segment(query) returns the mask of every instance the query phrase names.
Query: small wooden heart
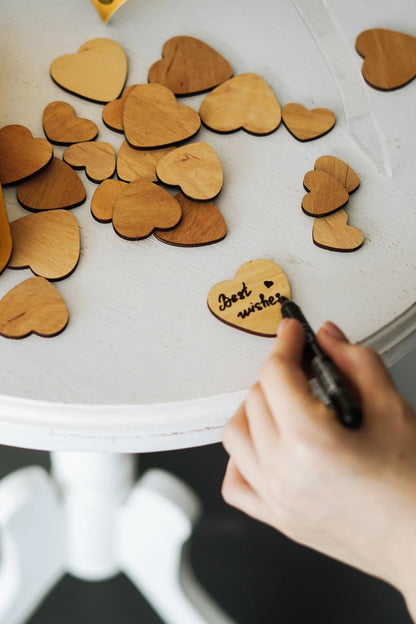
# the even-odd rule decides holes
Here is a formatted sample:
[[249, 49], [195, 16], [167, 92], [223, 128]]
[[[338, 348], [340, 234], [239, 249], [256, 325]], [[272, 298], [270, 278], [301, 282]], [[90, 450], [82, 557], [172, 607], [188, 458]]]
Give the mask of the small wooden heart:
[[137, 240], [145, 238], [150, 235], [155, 228], [168, 229], [176, 226], [181, 219], [182, 213], [180, 205], [167, 191], [153, 183], [146, 180], [137, 180], [127, 185], [116, 200], [113, 211], [113, 226], [115, 230], [121, 237], [131, 240]]
[[[282, 269], [274, 262], [267, 260], [252, 260], [242, 265], [238, 270], [233, 280], [223, 281], [212, 287], [208, 296], [208, 306], [210, 310], [218, 319], [227, 324], [250, 333], [268, 337], [276, 336], [277, 328], [281, 318], [281, 307], [278, 297], [283, 296], [290, 298], [290, 287], [286, 276]], [[266, 290], [264, 282], [273, 282], [273, 289]]]
[[126, 98], [124, 107], [123, 120], [124, 131], [128, 142], [134, 147], [143, 148], [154, 148], [161, 147], [184, 141], [198, 132], [201, 121], [197, 111], [187, 106], [177, 104], [175, 96], [168, 88], [158, 84], [144, 84], [136, 86]]
[[98, 183], [110, 177], [114, 174], [116, 165], [116, 157], [114, 149], [111, 144], [106, 142], [91, 141], [71, 145], [66, 149], [63, 155], [64, 161], [75, 168], [85, 168], [86, 175], [92, 181]]
[[33, 138], [32, 134], [26, 127], [19, 125], [10, 125], [3, 127], [0, 131], [0, 182], [4, 185], [18, 182], [32, 175], [47, 165], [53, 156], [53, 152], [51, 144], [45, 139]]
[[158, 61], [151, 66], [148, 75], [149, 82], [161, 84], [167, 87], [177, 95], [186, 95], [198, 93], [209, 90], [230, 78], [233, 72], [231, 65], [217, 52], [211, 47], [202, 41], [193, 37], [185, 36], [178, 36], [170, 39], [164, 44], [162, 52], [163, 59]]
[[53, 101], [45, 109], [43, 115], [43, 125], [45, 133], [49, 140], [53, 143], [65, 145], [85, 141], [93, 140], [98, 135], [98, 129], [95, 123], [85, 118], [78, 118], [73, 107], [68, 103], [60, 101]]
[[318, 246], [326, 249], [344, 252], [351, 252], [361, 247], [364, 241], [363, 233], [357, 228], [348, 225], [348, 216], [345, 210], [340, 210], [335, 213], [323, 218], [316, 219], [313, 228], [313, 242]]
[[61, 333], [68, 323], [68, 311], [64, 301], [57, 289], [48, 281], [41, 277], [33, 277], [19, 284], [7, 293], [0, 301], [0, 334], [9, 338], [23, 338], [33, 333], [46, 337], [51, 337]]
[[23, 217], [10, 224], [13, 243], [13, 251], [8, 267], [16, 269], [30, 268], [34, 274], [52, 280], [62, 279], [70, 275], [77, 265], [80, 253], [80, 235], [77, 221], [73, 214], [65, 210], [54, 210], [34, 214]]
[[103, 22], [106, 23], [119, 8], [123, 5], [126, 0], [92, 0], [93, 4], [97, 10]]
[[262, 135], [275, 131], [281, 122], [281, 109], [278, 101], [268, 84], [259, 75], [252, 73], [246, 73], [234, 77], [217, 87], [205, 97], [200, 108], [200, 115], [204, 124], [213, 130], [220, 132], [232, 132], [241, 128], [251, 133]]
[[364, 31], [356, 38], [356, 50], [364, 59], [362, 67], [362, 74], [367, 83], [380, 90], [392, 90], [404, 86], [416, 77], [416, 37], [395, 31], [375, 28]]
[[182, 218], [178, 225], [173, 229], [168, 231], [155, 230], [154, 235], [163, 242], [173, 245], [184, 247], [190, 247], [207, 245], [220, 241], [226, 236], [227, 228], [223, 217], [217, 207], [213, 202], [197, 202], [185, 197], [182, 193], [178, 193], [175, 197], [182, 209]]
[[123, 89], [127, 74], [127, 58], [123, 49], [118, 43], [109, 39], [94, 39], [84, 43], [76, 54], [69, 54], [61, 56], [54, 60], [50, 68], [50, 73], [53, 80], [64, 89], [82, 97], [98, 102], [109, 102], [117, 98]]
[[214, 150], [206, 143], [198, 142], [179, 147], [162, 158], [157, 165], [156, 173], [159, 179], [166, 184], [179, 186], [184, 194], [195, 200], [209, 200], [215, 197], [220, 192], [223, 182], [223, 173], [221, 164]]
[[27, 209], [33, 211], [53, 210], [61, 208], [72, 208], [81, 204], [85, 201], [86, 197], [85, 189], [78, 175], [73, 171], [69, 165], [59, 159], [54, 157], [48, 166], [30, 179], [22, 183], [17, 190], [17, 197], [19, 202]]
[[332, 156], [320, 156], [315, 163], [315, 170], [323, 171], [337, 179], [339, 183], [343, 185], [347, 192], [350, 194], [358, 188], [360, 184], [360, 179], [353, 169], [342, 160]]
[[112, 221], [113, 211], [115, 203], [118, 197], [127, 185], [127, 183], [119, 180], [107, 179], [102, 182], [97, 188], [91, 200], [91, 213], [96, 220], [102, 223], [108, 223]]
[[325, 216], [334, 212], [343, 206], [348, 202], [349, 195], [344, 186], [337, 181], [334, 177], [322, 171], [318, 171], [314, 170], [307, 173], [304, 178], [304, 186], [308, 193], [303, 197], [302, 204], [302, 208], [305, 213], [311, 216], [320, 217]]
[[10, 227], [6, 208], [3, 195], [2, 189], [0, 183], [0, 274], [8, 264], [12, 251], [12, 240], [10, 231]]
[[282, 119], [284, 124], [291, 134], [298, 140], [303, 142], [312, 140], [321, 137], [332, 129], [336, 120], [334, 113], [330, 110], [325, 108], [317, 108], [310, 110], [298, 103], [290, 103], [285, 105], [282, 111]]
[[153, 150], [139, 150], [131, 147], [125, 140], [120, 148], [117, 157], [117, 174], [120, 179], [129, 182], [139, 179], [146, 179], [153, 182], [158, 181], [156, 170], [157, 163], [166, 155], [175, 149], [175, 146]]
[[106, 104], [103, 109], [102, 118], [105, 125], [111, 129], [118, 132], [123, 132], [124, 128], [123, 123], [123, 119], [124, 107], [127, 96], [129, 95], [136, 85], [131, 85], [124, 89], [120, 98], [114, 100]]

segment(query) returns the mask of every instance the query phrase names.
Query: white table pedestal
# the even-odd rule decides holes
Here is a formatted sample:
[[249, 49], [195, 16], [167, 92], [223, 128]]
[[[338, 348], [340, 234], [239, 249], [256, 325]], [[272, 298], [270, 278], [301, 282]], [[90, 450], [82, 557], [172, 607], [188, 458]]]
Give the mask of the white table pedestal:
[[86, 580], [103, 580], [123, 571], [139, 589], [166, 624], [232, 624], [232, 620], [222, 612], [198, 584], [190, 569], [185, 547], [200, 512], [200, 505], [194, 493], [179, 479], [161, 470], [150, 470], [135, 484], [135, 455], [56, 452], [52, 454], [52, 476], [40, 467], [23, 468], [4, 478], [0, 484], [0, 531], [1, 548], [0, 571], [0, 623], [5, 624], [20, 624], [26, 620], [65, 572]]

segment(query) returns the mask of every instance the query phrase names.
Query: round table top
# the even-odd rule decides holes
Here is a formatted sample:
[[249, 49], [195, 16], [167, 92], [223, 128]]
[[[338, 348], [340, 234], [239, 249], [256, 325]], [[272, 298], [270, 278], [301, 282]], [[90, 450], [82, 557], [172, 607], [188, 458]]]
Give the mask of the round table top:
[[[22, 340], [0, 339], [0, 442], [39, 449], [136, 452], [183, 447], [219, 441], [221, 429], [253, 382], [272, 340], [241, 332], [218, 321], [207, 309], [207, 291], [217, 282], [233, 278], [241, 263], [260, 257], [278, 262], [290, 279], [292, 294], [316, 328], [329, 317], [338, 323], [353, 341], [367, 341], [393, 360], [413, 346], [416, 290], [415, 201], [416, 125], [416, 81], [393, 92], [378, 92], [365, 84], [360, 75], [361, 59], [354, 50], [355, 37], [363, 30], [376, 26], [408, 32], [415, 18], [413, 0], [377, 1], [371, 3], [315, 0], [315, 23], [330, 23], [337, 35], [326, 40], [325, 56], [295, 6], [296, 1], [214, 0], [198, 3], [191, 0], [128, 0], [104, 26], [89, 0], [22, 1], [2, 3], [0, 49], [1, 125], [23, 124], [37, 137], [43, 137], [42, 112], [49, 102], [60, 99], [73, 105], [78, 115], [92, 119], [99, 125], [99, 140], [108, 141], [118, 150], [124, 138], [102, 125], [102, 106], [65, 92], [50, 79], [49, 66], [57, 56], [76, 52], [85, 41], [101, 37], [113, 39], [123, 46], [129, 61], [127, 84], [146, 83], [148, 68], [161, 57], [162, 44], [171, 37], [186, 34], [204, 40], [227, 58], [236, 74], [254, 72], [264, 77], [282, 104], [299, 101], [308, 108], [325, 107], [334, 111], [338, 120], [333, 130], [318, 140], [301, 144], [281, 125], [275, 133], [259, 137], [241, 131], [223, 135], [202, 128], [195, 139], [208, 142], [216, 151], [224, 169], [224, 187], [216, 200], [229, 229], [225, 240], [205, 247], [181, 248], [164, 244], [153, 237], [133, 242], [118, 237], [110, 224], [100, 224], [90, 216], [90, 199], [97, 186], [79, 172], [87, 191], [87, 202], [72, 210], [80, 225], [82, 250], [78, 267], [70, 277], [55, 284], [67, 303], [71, 322], [61, 335], [48, 339], [34, 335]], [[355, 253], [335, 253], [312, 245], [312, 219], [302, 212], [303, 178], [318, 157], [327, 153], [343, 159], [357, 171], [362, 183], [348, 203], [349, 222], [364, 231], [365, 244]], [[369, 105], [369, 113], [361, 119], [363, 142], [383, 164], [377, 169], [366, 151], [352, 140], [344, 106], [355, 99], [355, 88]], [[29, 269], [21, 271], [6, 269], [0, 277], [0, 297], [32, 274]], [[336, 49], [342, 49], [352, 69], [354, 84], [333, 74]], [[28, 213], [17, 203], [15, 186], [3, 189], [10, 221]], [[204, 94], [179, 100], [198, 110]], [[386, 144], [387, 154], [373, 152], [378, 140]], [[54, 146], [54, 154], [61, 157], [64, 148]]]

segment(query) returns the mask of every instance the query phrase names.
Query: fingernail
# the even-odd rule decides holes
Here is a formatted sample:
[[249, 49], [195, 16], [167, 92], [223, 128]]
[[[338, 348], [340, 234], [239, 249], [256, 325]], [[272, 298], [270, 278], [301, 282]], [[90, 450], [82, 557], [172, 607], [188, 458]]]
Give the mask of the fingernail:
[[290, 319], [288, 318], [283, 318], [280, 322], [277, 329], [277, 335], [278, 337], [281, 332], [286, 326], [290, 321]]
[[343, 332], [336, 325], [330, 321], [326, 321], [322, 327], [321, 329], [328, 335], [335, 339], [336, 340], [344, 342], [349, 342], [347, 338]]

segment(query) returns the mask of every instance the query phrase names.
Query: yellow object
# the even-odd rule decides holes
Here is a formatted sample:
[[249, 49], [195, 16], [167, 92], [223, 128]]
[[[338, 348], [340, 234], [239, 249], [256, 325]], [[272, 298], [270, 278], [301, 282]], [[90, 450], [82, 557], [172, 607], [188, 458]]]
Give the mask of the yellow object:
[[107, 22], [110, 18], [116, 11], [127, 0], [91, 0], [92, 4], [94, 5], [98, 12], [103, 22]]

